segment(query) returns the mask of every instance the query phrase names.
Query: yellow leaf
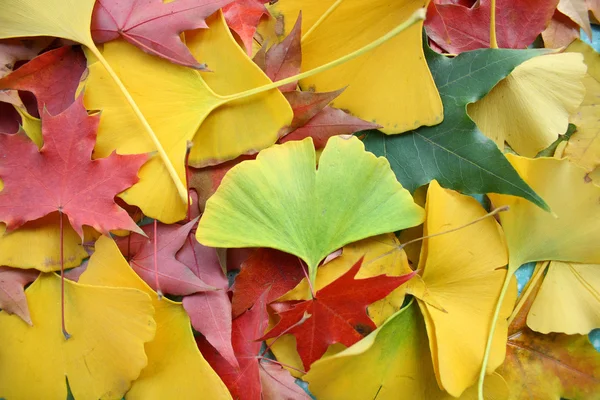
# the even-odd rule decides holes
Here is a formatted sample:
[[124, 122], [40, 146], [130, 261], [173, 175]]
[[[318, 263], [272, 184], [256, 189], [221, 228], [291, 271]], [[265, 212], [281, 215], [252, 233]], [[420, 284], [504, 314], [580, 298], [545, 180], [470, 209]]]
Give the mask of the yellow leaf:
[[[309, 390], [319, 399], [330, 399], [361, 400], [366, 399], [389, 400], [406, 399], [447, 400], [455, 398], [439, 389], [435, 381], [424, 324], [415, 303], [411, 302], [370, 335], [344, 351], [330, 357], [325, 357], [313, 363], [310, 371], [302, 378], [309, 383]], [[494, 400], [506, 399], [507, 386], [499, 376], [495, 375], [487, 383], [488, 395], [485, 399]], [[474, 388], [464, 393], [460, 400], [476, 399]]]
[[16, 316], [0, 311], [0, 371], [0, 396], [10, 399], [35, 399], [64, 400], [67, 396], [66, 378], [75, 398], [79, 400], [120, 399], [147, 364], [144, 344], [154, 338], [155, 328], [152, 303], [148, 295], [136, 289], [97, 287], [65, 281], [65, 325], [72, 338], [66, 340], [61, 329], [61, 280], [56, 274], [42, 274], [26, 291], [33, 327], [29, 326]]
[[582, 83], [586, 70], [581, 55], [570, 53], [544, 55], [530, 59], [517, 66], [510, 75], [496, 85], [483, 99], [468, 105], [467, 110], [469, 115], [485, 135], [496, 142], [499, 148], [503, 150], [505, 141], [518, 153], [525, 156], [532, 157], [555, 141], [559, 134], [564, 134], [567, 130], [570, 115], [576, 111], [585, 96], [585, 88]]
[[571, 136], [565, 149], [563, 155], [590, 172], [600, 165], [600, 131], [598, 128], [598, 122], [600, 119], [600, 55], [589, 46], [578, 39], [568, 47], [566, 51], [580, 53], [584, 55], [585, 62], [588, 67], [588, 72], [583, 81], [586, 88], [586, 94], [582, 104], [575, 114], [571, 117], [570, 122], [576, 125], [577, 129], [575, 133]]
[[[435, 125], [443, 120], [442, 103], [426, 63], [422, 47], [422, 23], [420, 22], [373, 51], [341, 66], [301, 81], [302, 88], [314, 88], [318, 91], [333, 91], [345, 87], [345, 91], [333, 101], [333, 106], [344, 109], [365, 120], [377, 123], [384, 127], [382, 131], [389, 134], [405, 132], [426, 125]], [[276, 17], [283, 15], [285, 34], [290, 32], [298, 15], [302, 10], [302, 71], [309, 70], [353, 51], [386, 33], [420, 7], [427, 7], [428, 0], [397, 0], [392, 2], [384, 0], [361, 1], [337, 0], [288, 0], [275, 3], [270, 12]]]
[[592, 329], [600, 328], [600, 264], [582, 264], [552, 261], [541, 287], [535, 299], [527, 317], [527, 324], [532, 330], [546, 334], [552, 332], [560, 332], [568, 334], [588, 334]]
[[231, 399], [228, 390], [200, 353], [195, 342], [189, 319], [181, 303], [177, 303], [165, 298], [159, 300], [157, 294], [133, 272], [112, 239], [103, 236], [96, 243], [96, 251], [91, 258], [87, 269], [80, 278], [80, 282], [96, 285], [134, 288], [149, 294], [155, 309], [156, 331], [155, 339], [145, 345], [148, 362], [147, 367], [142, 370], [140, 376], [133, 384], [126, 396], [127, 399], [165, 399], [173, 396], [174, 390], [180, 398], [195, 398], [199, 394], [208, 399]]
[[[476, 223], [456, 231], [424, 240], [420, 257], [419, 270], [423, 270], [421, 283], [417, 280], [408, 281], [409, 289], [417, 299], [425, 320], [433, 359], [433, 364], [440, 387], [457, 398], [476, 381], [482, 364], [489, 327], [507, 271], [503, 268], [508, 260], [500, 228], [494, 218], [486, 218]], [[440, 187], [437, 181], [432, 181], [428, 190], [426, 208], [427, 215], [424, 230], [426, 236], [457, 228], [484, 216], [486, 212], [475, 199]], [[516, 298], [516, 285], [513, 284], [500, 313], [500, 323], [495, 333], [487, 372], [491, 373], [503, 362], [507, 337], [507, 319], [510, 315]]]
[[[353, 266], [360, 257], [365, 256], [361, 267], [355, 279], [362, 279], [379, 275], [398, 276], [412, 272], [404, 251], [398, 248], [400, 244], [394, 234], [384, 234], [366, 239], [344, 246], [341, 255], [318, 269], [315, 287], [315, 291], [319, 290], [328, 285], [345, 273]], [[404, 300], [406, 285], [402, 285], [384, 298], [368, 306], [368, 314], [378, 327], [389, 317], [400, 309]], [[278, 299], [278, 301], [299, 300], [308, 300], [308, 292], [307, 279], [303, 279], [295, 288]]]
[[[243, 154], [254, 153], [275, 143], [281, 128], [290, 124], [293, 117], [293, 113], [288, 103], [278, 90], [272, 90], [250, 97], [225, 104], [212, 111], [201, 125], [194, 137], [194, 144], [189, 157], [190, 165], [197, 167], [217, 164]], [[207, 64], [212, 72], [204, 72], [200, 74], [210, 88], [222, 95], [231, 95], [271, 83], [258, 66], [251, 61], [241, 47], [237, 45], [223, 19], [215, 15], [206, 20], [210, 29], [200, 29], [186, 34], [186, 42], [193, 55]]]
[[[27, 223], [18, 229], [9, 233], [5, 233], [5, 225], [0, 223], [0, 264], [18, 268], [34, 268], [44, 272], [55, 271], [61, 269], [60, 256], [60, 234], [58, 213], [52, 213], [42, 218]], [[63, 236], [64, 260], [65, 269], [80, 266], [82, 260], [89, 256], [83, 247], [79, 236], [68, 223], [67, 215], [63, 216], [64, 228]]]

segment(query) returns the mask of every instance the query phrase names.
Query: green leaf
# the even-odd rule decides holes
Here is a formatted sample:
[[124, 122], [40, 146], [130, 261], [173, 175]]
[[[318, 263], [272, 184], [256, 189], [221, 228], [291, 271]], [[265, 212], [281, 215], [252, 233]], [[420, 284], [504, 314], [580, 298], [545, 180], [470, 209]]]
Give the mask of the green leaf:
[[197, 238], [200, 243], [212, 247], [269, 247], [296, 255], [307, 263], [313, 282], [319, 262], [332, 252], [349, 243], [372, 236], [403, 229], [420, 224], [424, 217], [424, 210], [413, 202], [412, 197], [396, 180], [387, 160], [365, 151], [362, 142], [354, 137], [347, 139], [332, 137], [320, 157], [318, 171], [312, 138], [290, 142], [263, 150], [255, 160], [242, 162], [228, 172], [217, 191], [208, 201], [197, 231]]
[[466, 112], [467, 105], [484, 97], [499, 81], [507, 76], [520, 63], [543, 53], [537, 50], [484, 49], [462, 53], [454, 58], [446, 57], [426, 48], [425, 53], [444, 106], [444, 120], [440, 125], [425, 127], [399, 135], [385, 135], [377, 131], [369, 131], [364, 141], [367, 149], [377, 155], [383, 155], [388, 159], [399, 181], [411, 192], [435, 179], [443, 186], [468, 194], [498, 193], [515, 195], [526, 198], [546, 210], [547, 205], [520, 177], [493, 142], [482, 134]]

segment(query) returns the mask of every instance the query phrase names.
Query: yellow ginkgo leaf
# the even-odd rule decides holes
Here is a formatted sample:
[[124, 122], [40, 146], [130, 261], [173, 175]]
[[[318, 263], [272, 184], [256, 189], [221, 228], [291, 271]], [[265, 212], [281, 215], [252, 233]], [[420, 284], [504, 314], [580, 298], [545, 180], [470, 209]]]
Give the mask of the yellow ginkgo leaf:
[[71, 337], [65, 340], [61, 328], [61, 280], [56, 274], [51, 273], [41, 275], [26, 291], [27, 299], [33, 326], [28, 325], [15, 315], [0, 312], [0, 371], [0, 397], [13, 400], [30, 399], [64, 400], [67, 396], [67, 379], [74, 398], [79, 400], [120, 399], [147, 364], [144, 344], [154, 337], [156, 327], [153, 318], [154, 310], [149, 296], [137, 289], [97, 287], [65, 281], [65, 325]]
[[592, 329], [600, 328], [600, 264], [587, 264], [569, 263], [553, 261], [549, 265], [547, 273], [527, 317], [527, 324], [532, 330], [546, 334], [552, 332], [560, 332], [568, 334], [588, 334]]
[[175, 396], [182, 399], [195, 398], [200, 394], [204, 399], [232, 399], [225, 385], [201, 355], [195, 342], [189, 319], [181, 303], [177, 303], [165, 298], [159, 300], [157, 294], [135, 274], [112, 239], [103, 236], [96, 243], [96, 250], [91, 258], [87, 269], [80, 278], [80, 282], [95, 285], [134, 288], [150, 295], [155, 309], [156, 337], [145, 346], [148, 362], [147, 367], [142, 370], [140, 375], [126, 395], [126, 399], [163, 399]]
[[[246, 153], [254, 153], [275, 143], [281, 128], [290, 124], [293, 116], [292, 110], [279, 91], [273, 90], [223, 105], [214, 110], [203, 122], [194, 137], [194, 142], [189, 159], [190, 165], [201, 167], [220, 163]], [[271, 83], [258, 66], [249, 59], [243, 49], [237, 45], [223, 19], [216, 15], [206, 19], [210, 29], [200, 29], [186, 34], [186, 42], [193, 55], [207, 64], [212, 72], [204, 72], [200, 74], [208, 86], [217, 93], [224, 95], [231, 95]]]
[[571, 117], [570, 122], [576, 125], [577, 129], [568, 142], [564, 151], [563, 155], [590, 172], [600, 165], [600, 131], [598, 128], [598, 122], [600, 119], [600, 55], [589, 46], [578, 39], [570, 45], [566, 50], [570, 52], [575, 52], [583, 54], [585, 63], [588, 67], [588, 71], [583, 81], [586, 88], [586, 94], [582, 104], [575, 114]]
[[[382, 131], [389, 134], [405, 132], [426, 125], [435, 125], [443, 120], [442, 103], [425, 60], [422, 45], [422, 23], [418, 23], [405, 32], [376, 49], [342, 66], [301, 81], [302, 88], [314, 88], [318, 91], [333, 91], [345, 87], [345, 91], [332, 102], [335, 107], [348, 110], [356, 116], [383, 126]], [[285, 35], [290, 32], [301, 10], [302, 12], [302, 71], [309, 70], [355, 50], [386, 33], [420, 7], [426, 7], [429, 0], [397, 0], [392, 2], [384, 0], [361, 1], [341, 0], [288, 0], [276, 2], [270, 10], [275, 17], [283, 16]], [[364, 102], [365, 97], [372, 100]]]
[[[29, 269], [34, 268], [44, 272], [60, 270], [61, 266], [60, 257], [60, 234], [58, 214], [52, 213], [42, 218], [27, 223], [18, 229], [9, 233], [5, 233], [5, 225], [0, 223], [0, 265]], [[82, 260], [89, 256], [83, 247], [79, 236], [72, 228], [68, 222], [67, 216], [63, 214], [64, 230], [63, 234], [64, 268], [71, 268], [80, 265]]]
[[[494, 218], [487, 218], [462, 229], [424, 240], [418, 269], [423, 271], [420, 279], [408, 281], [409, 290], [417, 299], [425, 320], [433, 359], [433, 364], [440, 387], [457, 398], [477, 380], [484, 354], [489, 328], [507, 271], [503, 268], [507, 263], [508, 259], [500, 228]], [[425, 235], [432, 235], [460, 227], [485, 216], [486, 212], [475, 199], [440, 187], [437, 181], [432, 181], [427, 192]], [[503, 362], [507, 337], [507, 319], [510, 315], [516, 298], [516, 285], [512, 285], [500, 314], [500, 322], [494, 336], [488, 371], [492, 372]]]
[[581, 55], [572, 53], [544, 55], [527, 60], [515, 68], [510, 75], [496, 85], [483, 99], [468, 105], [468, 114], [486, 136], [495, 141], [499, 148], [503, 150], [505, 141], [518, 153], [525, 156], [532, 157], [555, 141], [559, 134], [564, 134], [567, 130], [570, 115], [576, 111], [585, 96], [585, 88], [582, 82], [587, 70]]
[[[411, 303], [393, 316], [383, 325], [364, 339], [347, 349], [330, 357], [325, 357], [312, 364], [311, 369], [303, 378], [309, 385], [309, 391], [319, 399], [340, 399], [355, 400], [372, 399], [383, 400], [410, 399], [449, 400], [455, 398], [439, 389], [436, 383], [424, 325], [415, 303]], [[506, 400], [507, 386], [499, 376], [495, 375], [486, 382], [487, 400]], [[463, 400], [475, 400], [477, 395], [472, 387], [459, 398]]]
[[[384, 234], [355, 242], [343, 247], [341, 255], [318, 269], [315, 287], [315, 291], [319, 290], [328, 285], [345, 273], [362, 257], [364, 258], [361, 268], [354, 279], [362, 279], [379, 275], [398, 276], [413, 272], [403, 250], [399, 248], [400, 243], [394, 234]], [[400, 309], [404, 300], [406, 285], [402, 285], [384, 298], [368, 306], [368, 314], [378, 327], [389, 317]], [[309, 300], [307, 280], [303, 279], [294, 289], [278, 299], [279, 301], [298, 300]]]

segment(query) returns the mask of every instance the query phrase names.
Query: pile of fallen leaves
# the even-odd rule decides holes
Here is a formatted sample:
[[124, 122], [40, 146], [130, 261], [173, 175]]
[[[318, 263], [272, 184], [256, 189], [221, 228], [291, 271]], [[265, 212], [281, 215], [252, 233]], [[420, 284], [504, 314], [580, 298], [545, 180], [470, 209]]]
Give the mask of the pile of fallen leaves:
[[[587, 337], [600, 323], [600, 55], [580, 39], [580, 29], [590, 38], [600, 14], [600, 2], [589, 0], [278, 0], [93, 0], [0, 0], [0, 373], [0, 398], [7, 399], [310, 399], [559, 399], [600, 399], [600, 356]], [[534, 272], [525, 287], [518, 291], [514, 273], [524, 264]]]

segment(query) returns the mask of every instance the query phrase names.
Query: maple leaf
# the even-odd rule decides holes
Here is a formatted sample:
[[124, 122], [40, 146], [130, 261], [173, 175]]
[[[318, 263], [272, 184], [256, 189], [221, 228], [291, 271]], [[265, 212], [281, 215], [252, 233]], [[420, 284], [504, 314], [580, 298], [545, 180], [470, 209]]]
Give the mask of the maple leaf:
[[98, 0], [95, 5], [91, 26], [92, 38], [97, 43], [104, 43], [121, 37], [146, 52], [185, 66], [201, 69], [206, 68], [196, 60], [182, 41], [180, 35], [183, 31], [201, 28], [208, 28], [205, 19], [223, 6], [231, 2], [231, 0], [177, 0], [165, 3], [161, 0]]
[[252, 306], [262, 293], [268, 290], [266, 297], [266, 304], [270, 303], [294, 288], [304, 277], [299, 259], [295, 256], [277, 250], [261, 248], [254, 251], [250, 256], [241, 266], [241, 271], [236, 277], [233, 289], [232, 309], [234, 318], [240, 315]]
[[341, 343], [348, 347], [360, 340], [363, 336], [377, 328], [366, 312], [367, 306], [384, 297], [414, 276], [415, 272], [397, 277], [382, 275], [358, 280], [354, 279], [362, 264], [364, 258], [360, 258], [351, 269], [333, 282], [315, 293], [313, 299], [286, 306], [285, 310], [279, 313], [281, 319], [273, 329], [259, 340], [274, 338], [284, 334], [293, 334], [296, 338], [298, 350], [306, 370], [325, 353], [329, 345], [335, 343]]
[[39, 271], [33, 270], [25, 270], [6, 267], [0, 267], [0, 309], [10, 314], [16, 314], [24, 321], [30, 325], [32, 325], [31, 319], [24, 290], [24, 286], [34, 281], [39, 274]]
[[86, 66], [86, 60], [81, 50], [69, 46], [65, 46], [43, 53], [0, 80], [0, 89], [11, 89], [31, 92], [36, 96], [39, 115], [44, 117], [44, 108], [50, 115], [58, 115], [69, 107], [75, 100], [75, 94]]
[[[519, 400], [568, 398], [573, 399], [595, 399], [600, 391], [600, 383], [598, 379], [600, 372], [600, 353], [594, 349], [586, 335], [569, 335], [557, 333], [544, 335], [533, 331], [526, 326], [526, 320], [532, 305], [538, 299], [541, 281], [529, 283], [532, 287], [523, 292], [525, 296], [520, 302], [508, 330], [508, 340], [506, 350], [506, 358], [503, 365], [498, 370], [508, 385], [511, 399]], [[539, 378], [543, 373], [543, 379]]]
[[367, 151], [387, 157], [398, 180], [411, 192], [434, 179], [443, 187], [455, 190], [465, 194], [505, 193], [523, 197], [541, 207], [548, 208], [541, 198], [522, 179], [493, 142], [485, 137], [466, 113], [466, 106], [481, 98], [521, 63], [544, 52], [536, 50], [481, 49], [462, 53], [452, 59], [426, 48], [426, 56], [444, 103], [444, 120], [439, 125], [421, 128], [401, 135], [384, 135], [376, 131], [369, 131], [364, 141]]
[[[195, 398], [200, 393], [208, 399], [231, 399], [225, 386], [200, 353], [195, 342], [189, 319], [181, 303], [172, 301], [164, 297], [160, 298], [129, 266], [114, 241], [110, 238], [103, 236], [95, 244], [96, 250], [90, 259], [89, 266], [80, 278], [80, 283], [115, 290], [131, 290], [145, 294], [154, 310], [154, 318], [156, 322], [156, 335], [145, 346], [145, 358], [146, 364], [130, 387], [126, 387], [128, 398], [147, 399], [162, 399], [171, 397], [175, 388], [182, 398]], [[116, 308], [137, 309], [137, 305], [123, 302]], [[123, 333], [124, 339], [129, 336]], [[129, 365], [124, 360], [123, 365]], [[96, 396], [96, 400], [102, 396]]]
[[267, 400], [279, 400], [283, 399], [288, 400], [310, 400], [311, 398], [300, 386], [296, 384], [295, 380], [290, 374], [290, 373], [275, 363], [265, 360], [261, 360], [259, 367], [260, 380], [262, 389], [262, 399]]
[[99, 116], [88, 116], [81, 97], [60, 114], [53, 116], [46, 113], [43, 126], [44, 145], [40, 151], [36, 145], [21, 135], [0, 135], [0, 177], [4, 183], [4, 188], [0, 193], [0, 220], [5, 222], [9, 231], [21, 226], [26, 222], [42, 217], [52, 212], [59, 211], [67, 215], [74, 230], [83, 238], [83, 225], [87, 225], [108, 236], [110, 230], [121, 229], [140, 231], [129, 215], [114, 202], [114, 196], [136, 182], [138, 169], [147, 159], [146, 155], [128, 156], [112, 155], [106, 158], [91, 160]]
[[[470, 7], [457, 4], [437, 4], [438, 2], [432, 1], [429, 6], [425, 27], [430, 38], [439, 46], [448, 52], [456, 54], [466, 51], [490, 47], [490, 0], [481, 0], [476, 6]], [[523, 49], [530, 45], [535, 39], [547, 26], [557, 6], [558, 0], [497, 0], [496, 5], [496, 30], [498, 45], [501, 48]]]
[[589, 11], [597, 18], [600, 16], [600, 3], [596, 0], [559, 0], [556, 10], [548, 27], [542, 34], [545, 47], [556, 48], [566, 46], [576, 39], [580, 36], [580, 29], [582, 29], [591, 40], [592, 36], [592, 29], [590, 23]]
[[224, 274], [220, 264], [216, 249], [203, 246], [190, 234], [182, 249], [177, 254], [176, 259], [189, 267], [199, 279], [220, 290], [201, 292], [186, 296], [182, 300], [183, 306], [190, 318], [195, 330], [203, 334], [207, 341], [235, 368], [239, 367], [232, 345], [232, 308], [228, 293], [228, 279]]
[[[153, 290], [157, 290], [156, 285], [156, 279], [162, 292], [174, 295], [187, 295], [202, 291], [216, 289], [201, 280], [184, 264], [176, 259], [176, 254], [183, 246], [191, 230], [195, 225], [198, 219], [194, 219], [183, 226], [173, 225], [157, 224], [156, 235], [153, 224], [146, 225], [142, 228], [143, 234], [131, 234], [131, 236], [118, 241], [119, 248], [128, 260], [132, 268]], [[158, 270], [155, 274], [155, 257]], [[155, 240], [157, 252], [154, 251]]]
[[[276, 43], [267, 50], [264, 57], [264, 68], [261, 68], [271, 80], [276, 81], [290, 77], [300, 73], [302, 61], [301, 40], [301, 28], [302, 16], [301, 12], [293, 28], [287, 36], [280, 43]], [[284, 92], [295, 91], [297, 84], [297, 80], [279, 88], [280, 91]]]
[[269, 15], [268, 11], [264, 5], [270, 0], [234, 0], [223, 8], [223, 13], [228, 26], [238, 35], [241, 40], [248, 55], [252, 55], [252, 50], [253, 37], [256, 31], [258, 25], [263, 15]]

